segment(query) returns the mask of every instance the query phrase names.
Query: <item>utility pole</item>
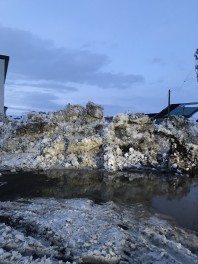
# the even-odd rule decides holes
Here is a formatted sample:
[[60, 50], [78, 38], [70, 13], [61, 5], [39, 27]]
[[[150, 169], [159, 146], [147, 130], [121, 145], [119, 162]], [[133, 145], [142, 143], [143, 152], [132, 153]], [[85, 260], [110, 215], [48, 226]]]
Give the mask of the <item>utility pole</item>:
[[[167, 123], [166, 124], [168, 128], [168, 121], [170, 118], [170, 99], [171, 91], [169, 88], [168, 93], [168, 116]], [[172, 153], [172, 144], [170, 141], [170, 147], [168, 157], [167, 163], [169, 171], [170, 171], [171, 168], [170, 163], [170, 157]]]
[[168, 120], [170, 117], [170, 96], [171, 92], [169, 88], [168, 93]]
[[194, 55], [195, 59], [195, 73], [196, 71], [197, 83], [198, 81], [198, 50], [197, 48]]

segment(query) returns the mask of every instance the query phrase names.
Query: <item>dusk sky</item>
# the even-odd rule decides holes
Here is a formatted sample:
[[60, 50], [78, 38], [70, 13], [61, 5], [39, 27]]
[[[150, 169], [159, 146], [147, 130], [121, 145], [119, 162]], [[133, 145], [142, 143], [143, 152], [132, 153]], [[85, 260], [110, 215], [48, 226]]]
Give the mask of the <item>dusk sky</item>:
[[171, 89], [171, 102], [198, 102], [198, 85], [194, 68], [194, 53], [198, 46], [198, 0], [192, 0], [43, 0], [0, 0], [0, 54], [11, 56], [5, 88], [5, 105], [9, 107], [9, 114], [20, 114], [29, 110], [42, 111], [49, 111], [61, 109], [68, 103], [85, 105], [89, 100], [104, 106], [106, 116], [120, 112], [157, 112], [167, 106], [168, 89]]

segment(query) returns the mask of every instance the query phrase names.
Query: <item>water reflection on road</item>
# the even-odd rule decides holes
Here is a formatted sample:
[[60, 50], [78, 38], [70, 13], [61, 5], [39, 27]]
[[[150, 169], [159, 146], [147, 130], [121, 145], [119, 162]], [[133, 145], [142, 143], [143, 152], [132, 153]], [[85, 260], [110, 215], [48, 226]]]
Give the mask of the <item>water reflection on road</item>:
[[190, 188], [190, 192], [186, 194], [186, 196], [178, 198], [173, 195], [169, 194], [164, 196], [154, 196], [151, 203], [152, 207], [164, 214], [166, 214], [173, 217], [179, 224], [185, 227], [198, 231], [198, 186]]
[[144, 203], [147, 206], [154, 209], [154, 212], [158, 212], [173, 217], [181, 225], [198, 231], [198, 179], [188, 180], [171, 176], [167, 176], [157, 175], [150, 172], [140, 173], [141, 172], [125, 173], [117, 173], [113, 175], [107, 176], [105, 172], [101, 171], [75, 170], [51, 170], [44, 172], [34, 172], [4, 173], [0, 179], [3, 184], [0, 184], [0, 200], [14, 200], [18, 198], [48, 197], [63, 198], [88, 198], [97, 203], [109, 201], [113, 201], [118, 204], [125, 204], [128, 208], [132, 202]]

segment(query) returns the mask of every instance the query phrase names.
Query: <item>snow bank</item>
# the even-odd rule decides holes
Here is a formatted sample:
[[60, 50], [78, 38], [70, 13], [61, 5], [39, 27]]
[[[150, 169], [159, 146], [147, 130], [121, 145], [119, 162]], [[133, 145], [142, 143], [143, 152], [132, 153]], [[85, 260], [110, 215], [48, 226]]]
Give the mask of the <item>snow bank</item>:
[[69, 168], [102, 168], [109, 171], [128, 170], [134, 168], [142, 168], [147, 167], [158, 169], [171, 169], [178, 173], [183, 173], [190, 174], [197, 170], [198, 143], [198, 125], [182, 118], [171, 117], [171, 119], [159, 125], [154, 124], [149, 117], [143, 114], [120, 114], [115, 116], [107, 121], [104, 117], [102, 107], [90, 102], [84, 107], [77, 105], [67, 105], [64, 110], [55, 112], [45, 113], [38, 113], [34, 112], [30, 113], [18, 121], [7, 119], [0, 123], [0, 148], [1, 152], [0, 161], [0, 167], [10, 169], [48, 169], [56, 167]]

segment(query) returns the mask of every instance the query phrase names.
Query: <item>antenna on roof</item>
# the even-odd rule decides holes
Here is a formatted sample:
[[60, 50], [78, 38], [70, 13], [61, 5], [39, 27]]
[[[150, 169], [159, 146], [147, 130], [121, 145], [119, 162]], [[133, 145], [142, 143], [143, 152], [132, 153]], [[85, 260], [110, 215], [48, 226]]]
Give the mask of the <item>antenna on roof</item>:
[[195, 59], [195, 70], [197, 78], [197, 83], [198, 81], [198, 50], [197, 48], [194, 55]]

